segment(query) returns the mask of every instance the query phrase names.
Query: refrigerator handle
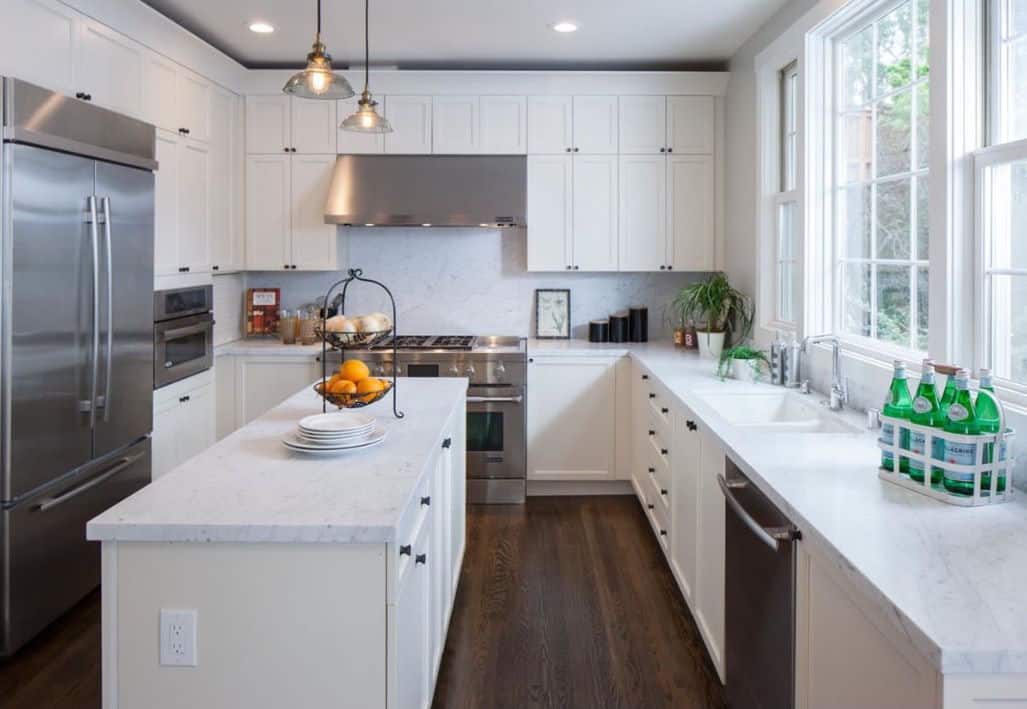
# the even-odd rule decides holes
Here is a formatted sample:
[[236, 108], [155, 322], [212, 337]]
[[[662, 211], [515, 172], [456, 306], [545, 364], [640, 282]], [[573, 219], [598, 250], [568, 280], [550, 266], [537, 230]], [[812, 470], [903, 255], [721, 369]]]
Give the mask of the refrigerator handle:
[[99, 361], [99, 337], [100, 315], [99, 292], [99, 231], [96, 198], [92, 194], [87, 201], [90, 222], [92, 261], [92, 283], [93, 287], [92, 300], [92, 319], [91, 368], [91, 378], [89, 404], [90, 427], [95, 429], [96, 417], [96, 407]]
[[112, 220], [109, 197], [102, 197], [101, 204], [104, 221], [104, 234], [105, 244], [107, 303], [106, 302], [107, 318], [105, 388], [103, 399], [103, 422], [109, 421], [109, 414], [111, 406], [111, 386], [113, 355], [113, 335], [114, 331], [113, 312], [113, 295], [112, 228], [111, 224]]
[[74, 488], [56, 497], [46, 498], [36, 505], [37, 512], [45, 512], [56, 507], [113, 477], [143, 457], [143, 452], [135, 455], [120, 458], [112, 467], [81, 485]]

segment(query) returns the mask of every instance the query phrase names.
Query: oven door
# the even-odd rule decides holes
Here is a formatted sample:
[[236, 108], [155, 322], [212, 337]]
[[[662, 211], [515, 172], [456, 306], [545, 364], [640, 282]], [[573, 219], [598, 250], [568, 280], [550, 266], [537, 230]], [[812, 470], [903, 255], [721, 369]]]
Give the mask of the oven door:
[[154, 387], [159, 388], [209, 369], [213, 366], [213, 317], [211, 313], [191, 316], [154, 324]]
[[512, 386], [471, 386], [468, 391], [467, 402], [467, 477], [472, 478], [499, 479], [524, 479], [526, 474], [525, 404], [523, 388]]

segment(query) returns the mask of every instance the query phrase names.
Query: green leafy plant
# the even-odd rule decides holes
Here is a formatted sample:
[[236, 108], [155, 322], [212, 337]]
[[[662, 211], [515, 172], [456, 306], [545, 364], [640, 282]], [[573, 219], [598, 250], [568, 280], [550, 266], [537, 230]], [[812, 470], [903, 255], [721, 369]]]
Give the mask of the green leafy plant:
[[739, 345], [724, 350], [721, 354], [717, 370], [717, 376], [723, 380], [730, 374], [732, 364], [732, 360], [737, 360], [748, 361], [751, 367], [758, 367], [760, 362], [765, 363], [769, 368], [769, 361], [764, 351], [747, 346]]
[[681, 289], [671, 304], [681, 323], [690, 319], [705, 323], [705, 332], [726, 332], [733, 342], [743, 342], [749, 335], [753, 326], [754, 308], [750, 298], [733, 287], [723, 273], [717, 273], [704, 280], [689, 285]]

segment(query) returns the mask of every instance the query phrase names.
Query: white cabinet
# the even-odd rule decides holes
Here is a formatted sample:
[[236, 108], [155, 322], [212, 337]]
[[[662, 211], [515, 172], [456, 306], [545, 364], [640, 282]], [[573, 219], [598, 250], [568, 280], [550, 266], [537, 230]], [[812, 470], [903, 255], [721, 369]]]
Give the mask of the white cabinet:
[[700, 485], [701, 437], [697, 430], [692, 430], [689, 422], [698, 425], [693, 414], [683, 407], [676, 412], [672, 439], [675, 455], [673, 474], [674, 495], [672, 513], [671, 564], [684, 596], [689, 603], [694, 602], [694, 588], [697, 571]]
[[610, 480], [616, 478], [615, 459], [616, 391], [615, 359], [596, 357], [535, 357], [528, 363], [527, 447], [529, 480]]
[[415, 96], [388, 95], [384, 99], [384, 112], [394, 131], [384, 135], [384, 152], [392, 154], [432, 154], [433, 116], [432, 96]]
[[160, 167], [155, 176], [155, 212], [154, 216], [155, 230], [154, 252], [155, 256], [155, 274], [159, 276], [178, 272], [179, 265], [178, 248], [178, 192], [179, 186], [178, 163], [178, 146], [181, 139], [178, 135], [160, 130], [156, 130], [155, 155]]
[[698, 532], [696, 536], [698, 551], [696, 563], [696, 579], [693, 589], [694, 598], [693, 611], [714, 663], [723, 679], [724, 673], [725, 551], [725, 502], [717, 480], [717, 475], [724, 475], [725, 455], [715, 439], [700, 427], [698, 433], [701, 440], [700, 461], [698, 479]]
[[525, 154], [527, 149], [526, 97], [522, 96], [481, 96], [479, 105], [480, 119], [480, 152], [487, 154]]
[[605, 155], [584, 155], [574, 154], [573, 161], [573, 243], [571, 260], [574, 270], [599, 271], [615, 271], [618, 267], [618, 161], [617, 156]]
[[715, 118], [714, 99], [710, 96], [669, 96], [666, 100], [667, 144], [668, 152], [676, 154], [690, 154], [713, 155], [715, 146]]
[[152, 474], [153, 480], [177, 467], [214, 443], [215, 439], [215, 400], [213, 374], [208, 371], [159, 389], [154, 394], [154, 420], [152, 438]]
[[155, 275], [189, 272], [193, 273], [210, 271], [208, 243], [209, 145], [158, 129], [156, 139], [156, 156], [160, 166], [155, 176]]
[[209, 116], [212, 87], [211, 83], [193, 72], [182, 68], [178, 73], [177, 82], [177, 95], [179, 124], [179, 130], [192, 139], [200, 141], [208, 141], [210, 131]]
[[667, 263], [667, 220], [666, 216], [667, 184], [666, 158], [661, 155], [632, 155], [620, 157], [619, 220], [619, 267], [621, 271], [642, 271], [665, 270]]
[[359, 97], [352, 97], [348, 99], [343, 99], [336, 102], [336, 110], [337, 124], [335, 128], [336, 132], [336, 146], [338, 154], [379, 154], [384, 152], [385, 134], [372, 134], [343, 130], [339, 124], [358, 109], [358, 103]]
[[268, 96], [246, 96], [246, 154], [269, 154], [289, 152], [292, 144], [291, 121], [291, 105], [289, 96], [280, 94]]
[[336, 101], [303, 99], [291, 97], [291, 138], [290, 146], [293, 152], [304, 154], [329, 154], [334, 156], [337, 152], [337, 120]]
[[[182, 125], [179, 115], [178, 85], [178, 75], [181, 68], [173, 61], [153, 52], [146, 52], [143, 61], [143, 105], [143, 118], [158, 128], [177, 133]], [[159, 169], [163, 169], [162, 163]]]
[[666, 98], [662, 96], [620, 96], [619, 101], [619, 150], [620, 154], [658, 154], [666, 152]]
[[235, 378], [236, 398], [236, 424], [241, 426], [262, 415], [286, 399], [306, 387], [312, 387], [321, 375], [320, 363], [314, 357], [299, 355], [279, 356], [236, 356], [236, 374]]
[[437, 154], [471, 154], [480, 152], [479, 113], [479, 101], [477, 96], [435, 96], [433, 100], [433, 152]]
[[529, 154], [560, 154], [572, 152], [573, 146], [573, 99], [569, 96], [530, 96], [527, 105], [527, 149]]
[[[430, 630], [431, 576], [430, 565], [435, 564], [430, 551], [431, 531], [430, 519], [425, 522], [404, 563], [408, 566], [402, 580], [394, 611], [396, 631], [396, 676], [398, 700], [394, 703], [396, 708], [427, 709], [432, 699], [430, 692], [433, 682], [431, 663]], [[410, 556], [418, 559], [425, 558], [424, 562], [411, 561]]]
[[[142, 46], [99, 23], [91, 20], [83, 20], [78, 23], [79, 30], [76, 43], [75, 78], [76, 90], [88, 94], [92, 102], [115, 111], [139, 118], [143, 113], [143, 74], [145, 51]], [[37, 47], [32, 53], [37, 56], [46, 47]]]
[[618, 154], [618, 129], [619, 121], [617, 96], [575, 96], [573, 100], [573, 130], [574, 140], [573, 147], [575, 152], [587, 154]]
[[336, 226], [324, 224], [324, 209], [336, 156], [300, 155], [284, 155], [252, 155], [247, 158], [246, 183], [246, 265], [249, 270], [336, 270], [338, 263]]
[[528, 156], [527, 163], [527, 186], [526, 203], [528, 227], [527, 234], [527, 267], [529, 271], [566, 270], [572, 265], [573, 203], [573, 158], [569, 155]]
[[236, 373], [235, 356], [228, 354], [215, 355], [214, 362], [215, 390], [215, 439], [220, 440], [235, 431], [238, 427], [236, 423], [236, 387], [235, 383]]
[[715, 267], [715, 169], [712, 155], [683, 155], [675, 154], [667, 157], [667, 206], [668, 264], [675, 270], [698, 271], [712, 271]]
[[238, 204], [242, 187], [240, 138], [238, 129], [241, 124], [240, 101], [236, 95], [216, 87], [211, 91], [210, 110], [210, 167], [209, 236], [211, 270], [215, 273], [225, 273], [239, 270], [244, 267], [244, 249]]
[[20, 78], [43, 87], [73, 95], [84, 88], [76, 88], [75, 54], [77, 15], [58, 0], [4, 0], [4, 21], [0, 23], [0, 74]]

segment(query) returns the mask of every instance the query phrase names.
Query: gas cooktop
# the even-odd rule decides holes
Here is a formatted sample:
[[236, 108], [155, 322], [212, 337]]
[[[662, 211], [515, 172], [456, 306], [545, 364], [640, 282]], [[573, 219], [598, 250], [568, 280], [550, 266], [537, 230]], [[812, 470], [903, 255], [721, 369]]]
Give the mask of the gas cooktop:
[[378, 338], [370, 343], [367, 347], [372, 350], [391, 350], [394, 346], [397, 350], [408, 351], [497, 352], [519, 352], [525, 350], [525, 342], [522, 338], [505, 336], [443, 335], [397, 335]]

